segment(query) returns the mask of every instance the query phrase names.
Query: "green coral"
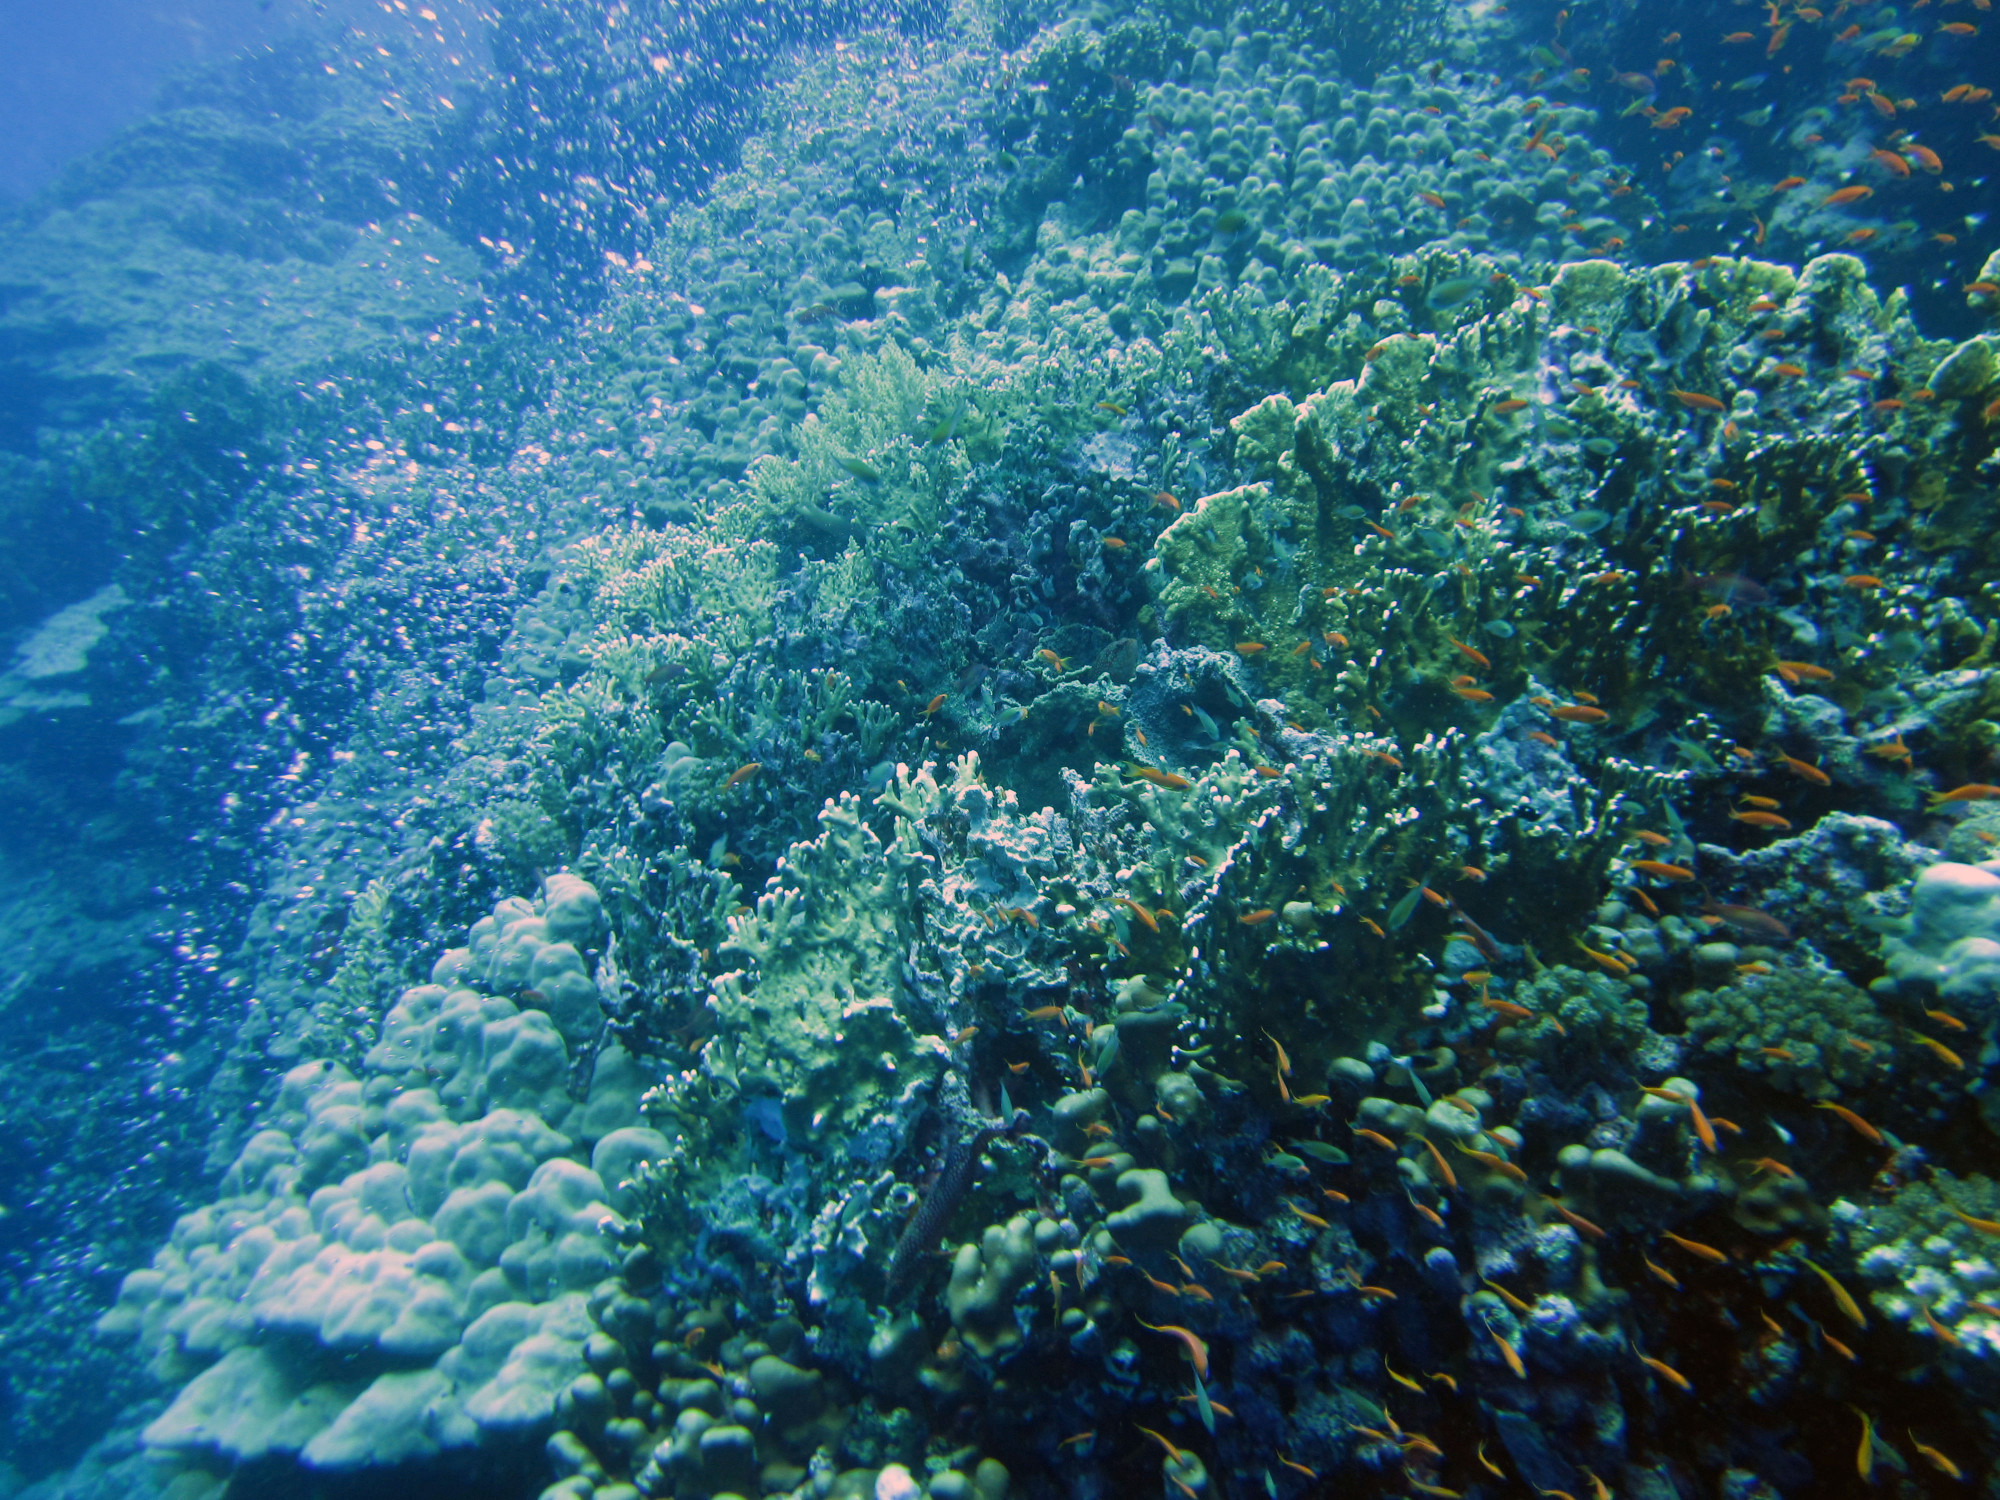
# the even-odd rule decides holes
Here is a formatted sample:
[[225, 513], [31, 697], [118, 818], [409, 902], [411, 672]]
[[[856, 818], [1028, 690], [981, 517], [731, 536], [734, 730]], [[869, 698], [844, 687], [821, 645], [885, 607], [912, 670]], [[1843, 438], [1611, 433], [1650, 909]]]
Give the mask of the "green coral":
[[1270, 556], [1268, 536], [1256, 513], [1270, 497], [1266, 486], [1253, 485], [1201, 498], [1156, 539], [1155, 556], [1158, 564], [1157, 605], [1161, 617], [1172, 625], [1193, 614], [1199, 627], [1194, 635], [1203, 644], [1229, 650], [1234, 620], [1244, 621], [1232, 639], [1241, 641], [1258, 627], [1254, 614], [1228, 603], [1243, 593], [1242, 577], [1254, 574], [1260, 557]]
[[1570, 1038], [1598, 1046], [1609, 1052], [1630, 1052], [1651, 1037], [1648, 1008], [1642, 993], [1626, 983], [1599, 972], [1586, 972], [1564, 964], [1543, 969], [1508, 998], [1557, 1019]]
[[387, 884], [376, 878], [354, 897], [340, 942], [341, 960], [313, 1007], [301, 1044], [307, 1056], [329, 1058], [345, 1066], [354, 1067], [373, 1042], [391, 991], [400, 978], [400, 964], [388, 935], [394, 910]]
[[1894, 1032], [1866, 993], [1837, 972], [1821, 967], [1787, 967], [1768, 973], [1747, 972], [1721, 988], [1681, 991], [1673, 1002], [1687, 1019], [1688, 1032], [1710, 1056], [1729, 1059], [1738, 1070], [1765, 1078], [1775, 1088], [1816, 1101], [1834, 1099], [1844, 1090], [1865, 1089], [1889, 1077], [1894, 1059]]
[[705, 1176], [728, 1169], [746, 1148], [717, 1115], [755, 1116], [793, 1147], [839, 1155], [865, 1146], [884, 1112], [903, 1106], [941, 1071], [947, 1055], [942, 1039], [923, 1031], [906, 1007], [902, 962], [911, 934], [903, 890], [905, 856], [885, 846], [864, 821], [858, 800], [848, 795], [821, 810], [819, 837], [793, 845], [754, 908], [733, 918], [721, 953], [747, 962], [715, 980], [709, 1005], [716, 1031], [702, 1048], [700, 1070], [672, 1080], [648, 1101], [649, 1114], [670, 1137], [678, 1128]]
[[[613, 644], [637, 618], [676, 622], [684, 640], [697, 636], [728, 652], [740, 652], [765, 633], [779, 584], [779, 549], [759, 532], [755, 513], [734, 506], [715, 514], [699, 531], [679, 526], [599, 532], [578, 542], [567, 554], [565, 573], [607, 637], [592, 653], [604, 657], [607, 669], [652, 669], [654, 662], [622, 661]], [[667, 661], [677, 657], [669, 642]]]
[[892, 341], [875, 353], [857, 355], [841, 363], [838, 386], [795, 431], [796, 459], [764, 458], [750, 468], [746, 488], [773, 530], [788, 530], [815, 552], [837, 555], [857, 539], [873, 552], [901, 561], [915, 561], [934, 535], [949, 493], [968, 476], [974, 450], [989, 460], [997, 451], [996, 435], [974, 402], [987, 400], [968, 383], [929, 373]]

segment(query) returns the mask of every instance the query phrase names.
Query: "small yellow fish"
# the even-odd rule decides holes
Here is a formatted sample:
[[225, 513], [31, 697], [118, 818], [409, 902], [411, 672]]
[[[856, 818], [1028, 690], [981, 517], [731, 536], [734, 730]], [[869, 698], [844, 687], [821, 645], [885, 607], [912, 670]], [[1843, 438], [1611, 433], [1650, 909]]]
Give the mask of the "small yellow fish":
[[1859, 1328], [1867, 1328], [1867, 1320], [1861, 1309], [1849, 1292], [1833, 1275], [1806, 1257], [1800, 1255], [1800, 1261], [1822, 1279], [1831, 1292], [1840, 1311]]
[[1963, 1478], [1962, 1470], [1949, 1458], [1936, 1448], [1918, 1441], [1911, 1431], [1910, 1440], [1917, 1453], [1921, 1456], [1939, 1472], [1956, 1481]]
[[1955, 1216], [1982, 1234], [2000, 1238], [2000, 1220], [1977, 1218], [1954, 1208], [1948, 1210]]
[[1961, 1072], [1964, 1068], [1963, 1059], [1954, 1051], [1938, 1040], [1917, 1032], [1909, 1032], [1911, 1040], [1928, 1049], [1949, 1068]]
[[1664, 1362], [1650, 1356], [1639, 1355], [1641, 1362], [1668, 1380], [1683, 1392], [1692, 1392], [1692, 1383], [1679, 1372]]

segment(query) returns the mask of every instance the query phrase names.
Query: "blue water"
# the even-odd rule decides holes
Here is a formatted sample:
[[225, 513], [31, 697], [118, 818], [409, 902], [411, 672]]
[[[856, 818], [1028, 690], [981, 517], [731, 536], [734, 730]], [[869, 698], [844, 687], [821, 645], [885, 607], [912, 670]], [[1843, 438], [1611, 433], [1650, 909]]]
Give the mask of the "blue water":
[[1989, 1104], [2000, 981], [1957, 937], [1998, 940], [1993, 529], [2000, 62], [1982, 0], [1909, 6], [1201, 6], [311, 3], [16, 4], [0, 19], [0, 931], [0, 1496], [954, 1494], [1824, 1495], [1993, 1484], [1999, 1192]]

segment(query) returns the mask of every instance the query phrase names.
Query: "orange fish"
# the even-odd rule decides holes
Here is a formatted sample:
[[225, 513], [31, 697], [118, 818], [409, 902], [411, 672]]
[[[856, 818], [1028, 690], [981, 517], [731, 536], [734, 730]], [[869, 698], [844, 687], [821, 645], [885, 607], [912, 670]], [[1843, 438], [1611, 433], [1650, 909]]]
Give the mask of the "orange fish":
[[1570, 704], [1557, 706], [1550, 711], [1554, 718], [1566, 722], [1593, 724], [1606, 721], [1610, 716], [1602, 709], [1587, 705]]
[[1954, 1051], [1935, 1039], [1912, 1031], [1911, 1039], [1929, 1050], [1949, 1067], [1956, 1071], [1961, 1071], [1965, 1068], [1962, 1058]]
[[1482, 669], [1490, 669], [1492, 664], [1489, 658], [1475, 648], [1448, 636], [1445, 639], [1469, 660]]
[[1679, 1372], [1664, 1362], [1649, 1356], [1639, 1355], [1640, 1361], [1668, 1380], [1684, 1392], [1692, 1392], [1692, 1383]]
[[1814, 1106], [1834, 1113], [1870, 1142], [1877, 1145], [1886, 1144], [1880, 1131], [1852, 1110], [1838, 1104], [1822, 1101]]
[[1658, 878], [1676, 882], [1689, 881], [1694, 880], [1694, 873], [1689, 867], [1647, 859], [1631, 861], [1631, 868]]
[[[1956, 1208], [1948, 1208], [1949, 1212], [1982, 1234], [1993, 1237], [2000, 1237], [2000, 1221], [1978, 1218], [1969, 1215]], [[2000, 1312], [1989, 1315], [2000, 1317]], [[1975, 1308], [1981, 1304], [1974, 1303]]]
[[1844, 205], [1862, 200], [1873, 195], [1872, 188], [1857, 184], [1839, 189], [1822, 200], [1822, 206], [1831, 206]]
[[1183, 1457], [1182, 1451], [1167, 1438], [1152, 1429], [1142, 1426], [1137, 1426], [1137, 1430], [1156, 1441], [1164, 1448], [1172, 1462], [1180, 1463]]
[[1621, 955], [1590, 948], [1578, 939], [1578, 947], [1602, 968], [1616, 977], [1623, 977], [1629, 974], [1636, 965], [1628, 964], [1627, 960]]
[[1804, 185], [1806, 181], [1805, 177], [1791, 176], [1780, 180], [1773, 187], [1773, 192], [1785, 192]]
[[1641, 1252], [1641, 1259], [1648, 1271], [1672, 1289], [1677, 1291], [1681, 1289], [1681, 1284], [1670, 1272], [1653, 1262]]
[[1198, 1377], [1206, 1378], [1209, 1370], [1209, 1357], [1207, 1344], [1200, 1337], [1187, 1329], [1176, 1325], [1153, 1325], [1140, 1319], [1141, 1326], [1174, 1337], [1182, 1343]]
[[1685, 391], [1670, 387], [1668, 392], [1690, 410], [1721, 411], [1726, 409], [1725, 403], [1717, 398], [1703, 393]]
[[2000, 799], [2000, 786], [1985, 784], [1967, 784], [1945, 793], [1929, 793], [1929, 805], [1935, 807], [1949, 803], [1982, 801]]
[[1601, 1241], [1607, 1237], [1606, 1231], [1597, 1225], [1580, 1215], [1575, 1213], [1556, 1200], [1544, 1197], [1543, 1201], [1568, 1223], [1586, 1238], [1595, 1241]]
[[1960, 1480], [1963, 1476], [1962, 1470], [1950, 1458], [1935, 1447], [1916, 1440], [1912, 1431], [1910, 1436], [1913, 1447], [1936, 1470], [1952, 1480]]
[[1692, 1122], [1698, 1138], [1706, 1150], [1713, 1154], [1719, 1151], [1718, 1141], [1713, 1125], [1700, 1107], [1698, 1101], [1691, 1099], [1687, 1102]]
[[1726, 1253], [1705, 1244], [1684, 1238], [1671, 1232], [1663, 1231], [1662, 1237], [1702, 1259], [1717, 1264], [1727, 1264], [1729, 1259]]
[[1420, 1135], [1416, 1138], [1429, 1152], [1439, 1170], [1448, 1189], [1454, 1191], [1458, 1189], [1457, 1178], [1436, 1145], [1426, 1137]]
[[1527, 1174], [1521, 1168], [1492, 1152], [1474, 1149], [1466, 1146], [1461, 1142], [1455, 1141], [1455, 1146], [1463, 1153], [1473, 1158], [1483, 1166], [1513, 1181], [1524, 1183], [1528, 1180]]
[[1831, 778], [1816, 765], [1780, 752], [1777, 759], [1790, 772], [1813, 784], [1823, 786], [1831, 785]]
[[1160, 930], [1158, 923], [1152, 912], [1140, 904], [1126, 897], [1120, 896], [1113, 900], [1127, 907], [1147, 929], [1157, 934]]
[[1778, 814], [1767, 811], [1732, 809], [1729, 815], [1731, 819], [1755, 827], [1780, 831], [1789, 830], [1792, 826], [1791, 822]]

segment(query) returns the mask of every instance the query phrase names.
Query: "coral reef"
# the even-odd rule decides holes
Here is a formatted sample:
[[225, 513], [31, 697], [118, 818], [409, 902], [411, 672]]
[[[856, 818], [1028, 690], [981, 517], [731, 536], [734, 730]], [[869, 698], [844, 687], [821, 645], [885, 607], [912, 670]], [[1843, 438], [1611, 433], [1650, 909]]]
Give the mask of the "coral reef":
[[[1908, 293], [1879, 291], [1829, 199], [1728, 196], [1759, 228], [1743, 255], [1666, 236], [1737, 136], [1655, 172], [1692, 66], [1632, 75], [1621, 22], [1387, 10], [1041, 15], [1031, 6], [773, 14], [525, 5], [494, 23], [490, 93], [404, 110], [340, 148], [381, 158], [347, 200], [262, 239], [260, 329], [351, 297], [359, 332], [245, 351], [22, 488], [124, 484], [185, 498], [89, 599], [26, 607], [0, 710], [45, 762], [112, 725], [159, 824], [199, 829], [188, 883], [228, 916], [173, 928], [190, 988], [156, 1007], [188, 1050], [153, 1075], [216, 1183], [99, 1250], [128, 1274], [97, 1330], [157, 1393], [52, 1494], [121, 1484], [147, 1454], [163, 1494], [470, 1484], [543, 1499], [1494, 1492], [1808, 1495], [1873, 1465], [1989, 1474], [1991, 1147], [2000, 862], [1987, 861], [1997, 716], [1991, 335], [1926, 336]], [[218, 342], [213, 298], [47, 365], [66, 379]], [[47, 271], [79, 224], [45, 212], [37, 286], [0, 316], [45, 322], [105, 294]], [[207, 248], [153, 254], [185, 293], [234, 261], [216, 212]], [[352, 90], [342, 81], [282, 116], [339, 135]], [[56, 940], [20, 982], [53, 1010]], [[1852, 141], [1787, 144], [1823, 176]]]

